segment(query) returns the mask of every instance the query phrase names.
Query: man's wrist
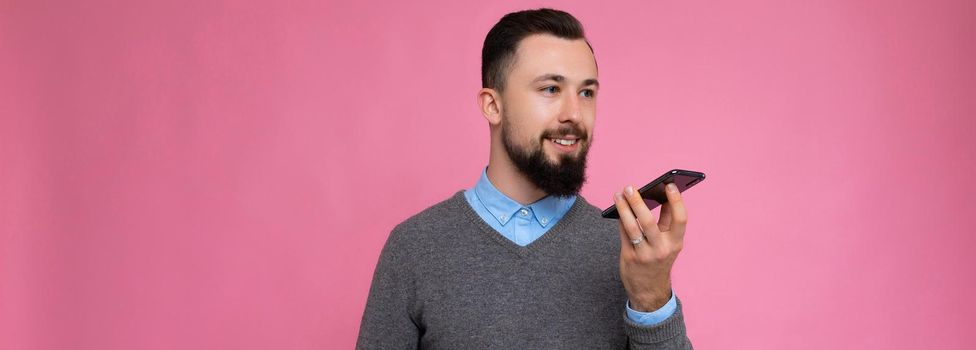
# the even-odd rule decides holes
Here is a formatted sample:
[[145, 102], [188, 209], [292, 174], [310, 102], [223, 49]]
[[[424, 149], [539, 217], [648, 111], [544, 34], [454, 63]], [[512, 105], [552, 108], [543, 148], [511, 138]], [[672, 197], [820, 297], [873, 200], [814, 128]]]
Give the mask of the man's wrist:
[[636, 297], [630, 298], [630, 305], [635, 311], [644, 312], [651, 312], [660, 309], [668, 303], [672, 297], [672, 292], [669, 287], [664, 293], [649, 293]]
[[626, 314], [628, 319], [641, 326], [654, 326], [663, 322], [674, 314], [677, 309], [677, 302], [675, 293], [672, 291], [671, 299], [661, 308], [652, 312], [642, 312], [634, 310], [629, 299], [626, 305]]

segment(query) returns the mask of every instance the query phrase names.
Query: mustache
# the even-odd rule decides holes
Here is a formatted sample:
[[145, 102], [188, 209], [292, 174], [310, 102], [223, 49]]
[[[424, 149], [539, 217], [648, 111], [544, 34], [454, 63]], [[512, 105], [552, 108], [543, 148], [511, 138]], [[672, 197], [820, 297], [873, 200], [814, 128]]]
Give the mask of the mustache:
[[574, 136], [581, 140], [585, 140], [587, 137], [585, 131], [577, 126], [561, 126], [556, 130], [543, 133], [542, 138], [546, 139], [549, 138], [563, 138], [570, 135]]

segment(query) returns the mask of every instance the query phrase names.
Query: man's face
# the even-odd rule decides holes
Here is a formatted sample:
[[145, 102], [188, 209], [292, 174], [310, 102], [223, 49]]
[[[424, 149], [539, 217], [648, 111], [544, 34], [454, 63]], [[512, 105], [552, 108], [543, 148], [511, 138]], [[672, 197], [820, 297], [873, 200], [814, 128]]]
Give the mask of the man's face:
[[566, 196], [578, 194], [585, 180], [585, 166], [587, 153], [592, 141], [592, 132], [595, 120], [596, 94], [598, 87], [596, 62], [591, 50], [583, 39], [568, 40], [549, 35], [531, 35], [520, 42], [502, 94], [502, 119], [501, 123], [502, 141], [509, 156], [518, 169], [540, 189], [551, 195]]

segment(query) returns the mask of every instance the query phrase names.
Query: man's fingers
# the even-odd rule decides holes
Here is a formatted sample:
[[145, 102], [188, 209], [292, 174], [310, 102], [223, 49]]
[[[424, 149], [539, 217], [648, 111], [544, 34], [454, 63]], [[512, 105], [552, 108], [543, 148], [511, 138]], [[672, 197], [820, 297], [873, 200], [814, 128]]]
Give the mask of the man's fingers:
[[658, 225], [659, 230], [663, 232], [670, 230], [671, 216], [671, 211], [670, 206], [665, 203], [665, 205], [661, 205], [660, 216], [659, 214]]
[[650, 239], [654, 240], [659, 232], [660, 232], [658, 228], [651, 212], [648, 208], [640, 194], [634, 186], [628, 186], [625, 190], [624, 195], [632, 210], [634, 215], [640, 223], [640, 227], [645, 235]]
[[627, 230], [623, 225], [622, 221], [618, 221], [620, 226], [621, 248], [621, 257], [628, 257], [633, 255], [635, 251], [636, 247], [634, 247], [628, 235]]
[[669, 207], [669, 211], [671, 216], [670, 223], [670, 231], [678, 238], [683, 238], [687, 221], [687, 213], [679, 191], [674, 183], [669, 183], [666, 187], [666, 196], [668, 197], [668, 201], [665, 205]]
[[649, 243], [645, 242], [635, 245], [630, 241], [643, 237], [642, 231], [637, 222], [628, 202], [621, 193], [618, 192], [614, 194], [614, 202], [619, 215], [619, 219], [622, 229], [622, 241], [623, 245], [629, 245], [636, 249], [640, 246]]

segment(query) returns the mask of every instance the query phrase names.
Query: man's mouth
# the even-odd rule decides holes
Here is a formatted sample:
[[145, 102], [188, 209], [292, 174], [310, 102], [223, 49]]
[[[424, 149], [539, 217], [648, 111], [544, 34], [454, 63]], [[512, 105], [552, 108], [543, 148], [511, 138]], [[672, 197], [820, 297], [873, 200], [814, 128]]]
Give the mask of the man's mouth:
[[579, 139], [548, 139], [558, 144], [568, 146], [574, 145], [578, 140]]
[[557, 138], [547, 138], [547, 140], [551, 142], [555, 148], [559, 151], [568, 153], [575, 152], [579, 146], [580, 140], [577, 138], [570, 136], [571, 137]]

